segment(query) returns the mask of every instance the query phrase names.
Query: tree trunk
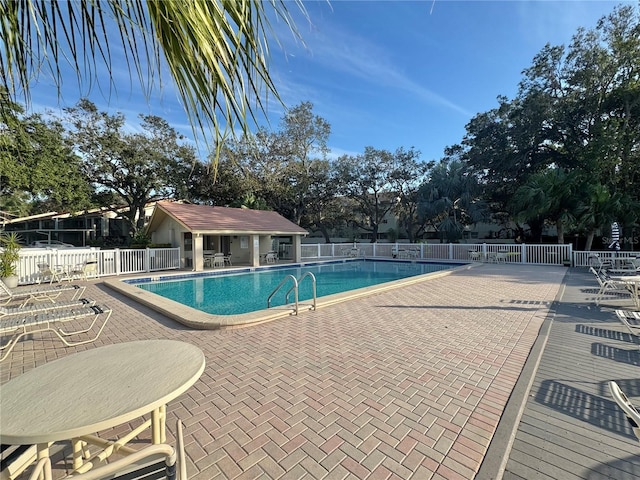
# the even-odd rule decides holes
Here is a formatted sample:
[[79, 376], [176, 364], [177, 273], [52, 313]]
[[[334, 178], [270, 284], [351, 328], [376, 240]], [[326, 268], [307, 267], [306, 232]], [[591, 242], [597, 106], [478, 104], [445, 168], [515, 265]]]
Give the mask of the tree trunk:
[[591, 230], [588, 234], [586, 238], [585, 251], [591, 251], [593, 242], [595, 235], [595, 230]]
[[379, 227], [378, 224], [373, 224], [371, 231], [372, 233], [372, 237], [370, 243], [376, 243], [377, 240], [378, 230]]
[[564, 223], [561, 219], [556, 221], [557, 235], [557, 240], [558, 244], [564, 244]]

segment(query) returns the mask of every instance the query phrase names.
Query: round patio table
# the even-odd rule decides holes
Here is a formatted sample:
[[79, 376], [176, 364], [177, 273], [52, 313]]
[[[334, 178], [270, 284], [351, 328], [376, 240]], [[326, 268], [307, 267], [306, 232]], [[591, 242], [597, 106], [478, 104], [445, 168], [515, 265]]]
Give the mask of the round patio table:
[[[148, 414], [152, 417], [143, 424], [144, 428], [152, 427], [152, 443], [165, 443], [166, 404], [183, 393], [197, 381], [205, 368], [205, 357], [200, 349], [187, 343], [170, 340], [151, 340], [130, 342], [105, 346], [70, 355], [35, 368], [5, 383], [0, 389], [0, 435], [4, 444], [23, 445], [38, 444], [38, 458], [47, 457], [50, 443], [64, 440], [81, 441], [109, 446], [112, 442], [102, 440], [92, 434], [126, 423]], [[74, 444], [74, 469], [82, 465], [80, 448]], [[138, 426], [137, 433], [143, 430]]]

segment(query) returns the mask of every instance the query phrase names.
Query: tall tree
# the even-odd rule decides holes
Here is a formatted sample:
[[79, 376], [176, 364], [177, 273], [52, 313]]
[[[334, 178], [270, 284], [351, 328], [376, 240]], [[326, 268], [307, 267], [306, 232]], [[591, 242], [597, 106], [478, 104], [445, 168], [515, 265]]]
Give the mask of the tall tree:
[[[35, 79], [44, 71], [54, 79], [60, 92], [64, 69], [62, 63], [67, 61], [78, 76], [78, 82], [90, 87], [101, 81], [101, 68], [106, 67], [111, 88], [115, 85], [114, 62], [126, 64], [131, 75], [136, 74], [146, 95], [162, 78], [163, 69], [168, 69], [194, 128], [199, 128], [207, 135], [211, 125], [218, 141], [223, 131], [238, 123], [246, 130], [257, 112], [264, 112], [263, 93], [269, 93], [279, 98], [274, 84], [270, 77], [267, 64], [269, 39], [274, 35], [269, 21], [283, 21], [297, 37], [295, 23], [283, 0], [256, 0], [244, 1], [198, 0], [183, 2], [144, 0], [112, 0], [93, 2], [55, 2], [0, 0], [0, 40], [0, 77], [4, 85], [8, 86], [11, 99], [15, 100], [16, 92], [24, 92], [27, 97]], [[306, 16], [302, 0], [296, 0], [296, 4]], [[123, 51], [124, 60], [114, 54]], [[113, 27], [121, 33], [113, 35]]]
[[82, 100], [77, 106], [66, 110], [73, 125], [69, 138], [83, 160], [83, 166], [87, 176], [98, 188], [115, 193], [116, 197], [127, 205], [128, 211], [124, 215], [129, 222], [132, 234], [136, 234], [144, 225], [144, 208], [147, 203], [157, 200], [176, 196], [181, 197], [185, 194], [188, 176], [195, 161], [195, 153], [192, 147], [179, 143], [181, 137], [164, 119], [154, 116], [141, 116], [143, 133], [128, 134], [124, 132], [125, 117], [121, 114], [111, 115], [98, 111], [94, 104], [87, 100]]
[[279, 152], [284, 162], [284, 168], [280, 194], [282, 195], [280, 212], [299, 226], [309, 208], [317, 210], [319, 206], [313, 205], [316, 200], [325, 201], [317, 197], [317, 189], [311, 192], [313, 184], [326, 183], [328, 172], [328, 163], [325, 158], [329, 150], [327, 144], [331, 129], [329, 123], [321, 117], [313, 114], [313, 104], [309, 102], [302, 102], [301, 104], [287, 111], [283, 118], [278, 143], [283, 150]]
[[[67, 212], [86, 208], [91, 205], [92, 188], [80, 169], [80, 160], [65, 143], [63, 127], [60, 123], [45, 119], [39, 114], [24, 115], [22, 107], [16, 104], [5, 106], [9, 113], [0, 124], [0, 209], [16, 214], [41, 213], [48, 211], [60, 211]], [[17, 201], [20, 205], [17, 211], [14, 207]]]
[[397, 201], [397, 191], [393, 188], [392, 175], [395, 165], [395, 159], [393, 154], [386, 150], [378, 150], [368, 145], [362, 155], [355, 156], [343, 155], [335, 162], [336, 179], [344, 196], [356, 202], [357, 210], [352, 212], [354, 224], [358, 227], [371, 233], [371, 242], [376, 243], [381, 223], [387, 213], [393, 209]]
[[541, 231], [536, 229], [542, 227], [546, 221], [554, 223], [556, 227], [558, 244], [564, 244], [564, 235], [567, 225], [575, 221], [575, 214], [582, 192], [577, 188], [580, 184], [579, 177], [576, 172], [568, 172], [560, 168], [551, 168], [530, 176], [528, 181], [517, 190], [512, 200], [515, 218], [531, 225], [535, 240], [540, 241]]
[[414, 243], [416, 238], [424, 232], [426, 225], [425, 218], [418, 215], [419, 192], [421, 187], [425, 182], [427, 173], [430, 167], [433, 167], [433, 162], [426, 163], [419, 160], [420, 152], [412, 148], [406, 149], [400, 148], [395, 151], [395, 166], [390, 175], [390, 179], [398, 199], [393, 210], [397, 218], [399, 224], [406, 233], [409, 242]]
[[433, 224], [441, 234], [441, 241], [455, 242], [460, 239], [465, 226], [484, 220], [487, 214], [486, 204], [481, 198], [482, 190], [477, 178], [467, 168], [466, 164], [459, 158], [454, 156], [445, 158], [430, 171], [429, 181], [422, 186], [419, 192], [419, 215]]

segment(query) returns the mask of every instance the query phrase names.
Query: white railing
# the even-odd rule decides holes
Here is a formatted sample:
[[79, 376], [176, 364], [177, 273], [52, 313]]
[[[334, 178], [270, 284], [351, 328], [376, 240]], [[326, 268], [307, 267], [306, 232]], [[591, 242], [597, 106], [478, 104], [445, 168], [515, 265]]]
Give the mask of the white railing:
[[394, 243], [351, 243], [325, 244], [302, 244], [302, 260], [323, 259], [338, 257], [352, 257], [354, 250], [359, 257], [376, 258], [386, 257], [390, 258], [459, 261], [489, 261], [498, 260], [507, 263], [518, 263], [542, 265], [563, 265], [567, 259], [572, 267], [588, 267], [594, 263], [592, 257], [597, 254], [603, 261], [628, 258], [640, 258], [640, 252], [628, 251], [574, 251], [571, 244], [510, 244], [506, 243], [494, 244], [481, 243], [471, 244], [430, 244], [422, 243], [416, 244]]
[[598, 262], [592, 258], [597, 255], [603, 261], [608, 261], [613, 264], [614, 260], [633, 259], [640, 258], [640, 252], [632, 251], [576, 251], [574, 254], [574, 266], [588, 267]]
[[344, 243], [340, 244], [302, 244], [302, 258], [306, 260], [336, 257], [350, 257], [355, 248], [359, 256], [372, 258], [383, 257], [434, 260], [461, 261], [481, 260], [490, 261], [497, 259], [506, 263], [522, 263], [546, 265], [562, 265], [565, 259], [573, 260], [573, 265], [584, 265], [579, 261], [583, 256], [576, 257], [575, 253], [584, 253], [588, 254], [594, 252], [573, 252], [572, 245], [544, 244], [489, 244], [485, 243], [467, 244], [432, 244], [420, 243], [416, 244], [394, 243]]
[[119, 275], [176, 269], [180, 269], [180, 248], [117, 249], [109, 250], [101, 250], [93, 248], [73, 248], [57, 249], [25, 248], [20, 251], [20, 258], [18, 270], [20, 284], [36, 283], [40, 280], [38, 264], [46, 264], [53, 268], [66, 269], [76, 267], [91, 259], [97, 261], [97, 276]]

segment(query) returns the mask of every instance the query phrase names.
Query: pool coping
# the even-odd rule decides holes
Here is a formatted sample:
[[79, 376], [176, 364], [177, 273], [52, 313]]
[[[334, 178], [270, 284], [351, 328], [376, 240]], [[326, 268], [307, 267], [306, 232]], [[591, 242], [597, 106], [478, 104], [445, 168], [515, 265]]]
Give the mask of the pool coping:
[[[259, 324], [281, 318], [295, 315], [294, 309], [289, 305], [275, 307], [268, 309], [241, 314], [229, 315], [217, 315], [204, 312], [134, 286], [138, 283], [126, 283], [138, 279], [152, 277], [160, 277], [164, 279], [194, 277], [203, 276], [195, 273], [177, 272], [173, 274], [156, 275], [158, 274], [105, 280], [103, 284], [115, 291], [170, 318], [190, 328], [204, 330], [211, 330], [240, 328]], [[404, 286], [422, 282], [448, 275], [460, 270], [473, 268], [482, 265], [477, 263], [465, 263], [449, 269], [406, 278], [385, 283], [321, 297], [317, 298], [316, 309], [326, 307], [338, 303], [375, 294]], [[307, 311], [314, 310], [311, 300], [299, 301], [299, 315]], [[290, 264], [286, 267], [297, 266], [306, 266], [325, 262], [307, 262], [300, 264]], [[232, 270], [227, 270], [226, 273], [241, 273], [248, 268], [240, 268]], [[261, 267], [258, 271], [265, 270]], [[272, 268], [283, 268], [280, 266]]]

